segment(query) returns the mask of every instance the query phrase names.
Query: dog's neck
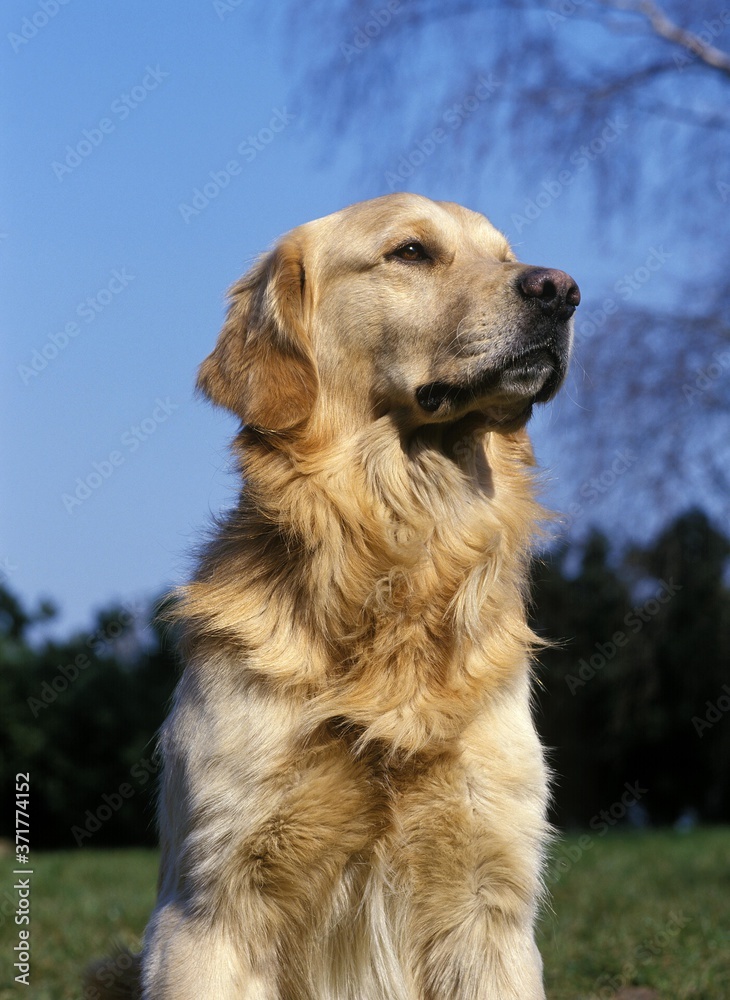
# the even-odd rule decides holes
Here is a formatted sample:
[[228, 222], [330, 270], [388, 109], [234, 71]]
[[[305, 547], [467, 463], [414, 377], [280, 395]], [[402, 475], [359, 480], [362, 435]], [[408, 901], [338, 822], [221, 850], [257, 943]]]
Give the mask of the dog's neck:
[[[235, 661], [280, 684], [305, 686], [311, 697], [313, 725], [331, 716], [344, 716], [365, 730], [365, 739], [391, 740], [397, 731], [401, 750], [411, 752], [452, 736], [478, 706], [484, 691], [510, 679], [520, 667], [534, 638], [525, 621], [523, 585], [526, 563], [539, 509], [525, 488], [527, 435], [482, 435], [446, 452], [435, 434], [414, 435], [405, 443], [385, 419], [355, 439], [310, 449], [244, 432], [237, 445], [244, 483], [241, 500], [204, 556], [197, 579], [183, 592], [182, 611], [194, 643], [213, 633], [227, 635]], [[449, 690], [448, 704], [461, 704], [462, 712], [445, 716], [427, 708], [435, 688]], [[302, 662], [291, 651], [307, 648], [308, 662]]]

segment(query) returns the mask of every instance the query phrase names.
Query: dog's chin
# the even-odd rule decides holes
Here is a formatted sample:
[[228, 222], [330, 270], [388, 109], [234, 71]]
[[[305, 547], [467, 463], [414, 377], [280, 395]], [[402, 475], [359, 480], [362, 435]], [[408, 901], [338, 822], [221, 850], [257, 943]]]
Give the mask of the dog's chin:
[[562, 358], [550, 348], [541, 347], [513, 358], [498, 367], [487, 367], [477, 377], [463, 383], [435, 382], [420, 386], [416, 394], [420, 407], [435, 419], [451, 421], [470, 416], [488, 428], [509, 431], [519, 429], [529, 420], [534, 404], [545, 402], [553, 397], [562, 383], [565, 372], [565, 364]]
[[561, 360], [551, 349], [540, 348], [515, 359], [499, 372], [499, 391], [506, 395], [530, 399], [534, 402], [545, 402], [554, 395], [562, 381], [564, 372]]

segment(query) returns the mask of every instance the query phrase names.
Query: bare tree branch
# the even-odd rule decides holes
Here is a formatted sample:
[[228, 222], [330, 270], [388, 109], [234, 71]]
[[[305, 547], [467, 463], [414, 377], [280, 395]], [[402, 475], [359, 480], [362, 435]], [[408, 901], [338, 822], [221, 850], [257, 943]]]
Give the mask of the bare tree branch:
[[659, 103], [652, 105], [647, 105], [642, 108], [648, 114], [657, 115], [674, 122], [686, 125], [723, 131], [730, 131], [730, 117], [714, 112], [707, 113], [695, 108], [668, 105]]
[[648, 20], [657, 35], [686, 49], [708, 66], [730, 77], [730, 55], [704, 41], [697, 35], [681, 27], [670, 19], [662, 9], [652, 0], [613, 0], [609, 5], [617, 9], [643, 15]]
[[[595, 199], [595, 245], [619, 236], [627, 275], [603, 273], [605, 287], [588, 289], [577, 317], [576, 376], [554, 411], [564, 443], [562, 480], [580, 484], [593, 462], [596, 473], [610, 466], [616, 448], [627, 448], [642, 457], [620, 482], [628, 508], [661, 510], [668, 517], [686, 502], [701, 503], [718, 516], [730, 453], [725, 426], [730, 399], [730, 291], [721, 250], [730, 202], [730, 158], [728, 154], [730, 57], [712, 43], [730, 27], [730, 15], [713, 0], [659, 0], [583, 0], [394, 0], [383, 15], [385, 0], [313, 0], [306, 6], [287, 0], [299, 49], [306, 27], [316, 21], [321, 60], [307, 58], [303, 89], [316, 97], [318, 124], [324, 120], [335, 136], [348, 129], [359, 136], [365, 170], [357, 177], [364, 195], [403, 187], [423, 190], [434, 179], [480, 204], [494, 176], [507, 176], [509, 235], [517, 238], [544, 213], [560, 213], [568, 186], [592, 192]], [[667, 239], [667, 269], [660, 278], [651, 241]], [[662, 312], [654, 306], [658, 293], [671, 302]], [[682, 24], [691, 14], [695, 30]]]

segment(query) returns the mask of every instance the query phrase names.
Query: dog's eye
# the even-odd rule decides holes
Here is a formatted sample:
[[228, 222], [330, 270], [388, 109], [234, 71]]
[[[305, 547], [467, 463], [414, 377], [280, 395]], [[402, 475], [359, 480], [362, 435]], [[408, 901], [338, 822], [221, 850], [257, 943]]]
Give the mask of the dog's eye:
[[422, 244], [416, 241], [410, 241], [394, 251], [391, 255], [405, 261], [412, 262], [430, 260], [430, 256], [425, 249]]

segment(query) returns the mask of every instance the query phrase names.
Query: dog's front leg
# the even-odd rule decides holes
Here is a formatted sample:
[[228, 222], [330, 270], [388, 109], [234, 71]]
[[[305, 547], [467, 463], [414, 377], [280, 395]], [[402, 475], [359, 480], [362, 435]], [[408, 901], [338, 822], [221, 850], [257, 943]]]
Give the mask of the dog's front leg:
[[487, 711], [465, 734], [456, 753], [446, 753], [423, 772], [416, 783], [405, 786], [397, 801], [398, 835], [393, 856], [397, 882], [401, 885], [407, 908], [409, 958], [425, 1000], [544, 1000], [541, 958], [534, 942], [534, 924], [540, 895], [542, 858], [545, 835], [546, 774], [524, 691], [509, 706], [503, 699], [493, 712]]
[[[270, 939], [264, 944], [250, 929], [248, 941], [249, 948], [244, 947], [239, 934], [223, 912], [206, 919], [187, 912], [185, 901], [171, 901], [158, 907], [147, 930], [143, 966], [143, 1000], [275, 1000], [279, 998], [275, 970], [277, 961], [271, 951], [274, 942]], [[250, 959], [255, 951], [255, 965]]]
[[[164, 778], [160, 810], [163, 839], [163, 858], [158, 905], [146, 935], [143, 962], [143, 1000], [317, 1000], [315, 961], [333, 920], [336, 893], [345, 867], [353, 857], [369, 850], [374, 834], [370, 784], [363, 764], [352, 757], [335, 737], [326, 733], [303, 738], [298, 709], [261, 683], [237, 684], [235, 690], [209, 693], [199, 679], [184, 678], [163, 736]], [[223, 697], [225, 706], [212, 703]]]

